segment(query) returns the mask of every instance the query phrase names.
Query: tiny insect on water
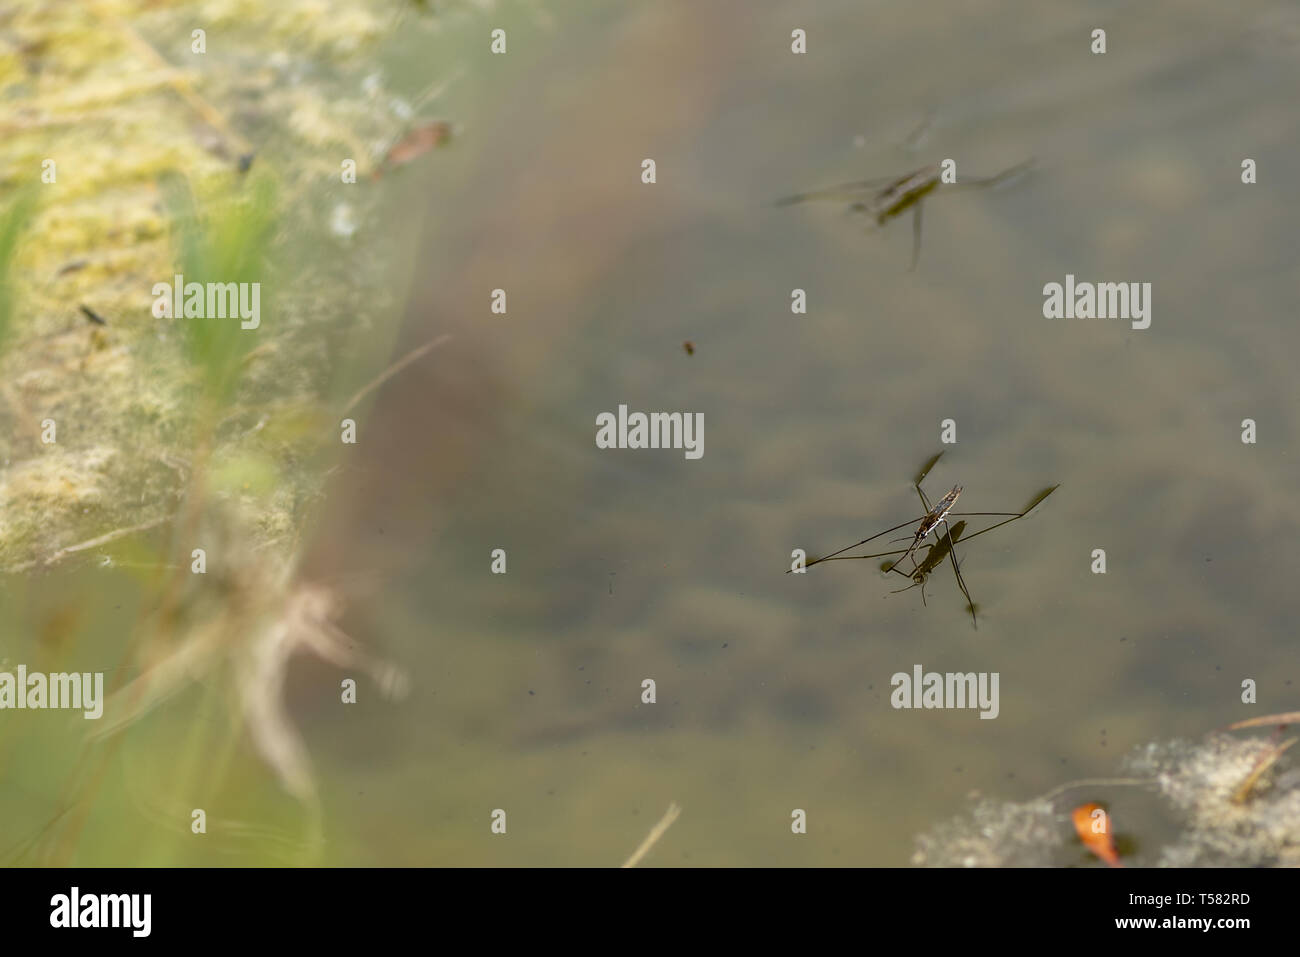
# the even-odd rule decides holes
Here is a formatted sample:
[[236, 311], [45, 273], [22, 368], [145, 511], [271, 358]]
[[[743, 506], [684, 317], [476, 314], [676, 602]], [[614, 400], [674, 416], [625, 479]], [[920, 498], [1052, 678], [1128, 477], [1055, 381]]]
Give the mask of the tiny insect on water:
[[899, 177], [888, 177], [854, 181], [784, 197], [774, 202], [777, 207], [817, 200], [851, 199], [848, 211], [865, 215], [880, 227], [909, 209], [913, 209], [913, 250], [909, 270], [914, 270], [919, 260], [922, 229], [922, 200], [944, 184], [946, 190], [968, 188], [987, 188], [1003, 183], [1029, 168], [1033, 160], [1027, 160], [990, 177], [968, 178], [956, 183], [943, 183], [943, 166], [936, 164], [925, 166]]
[[[962, 486], [956, 485], [933, 506], [920, 485], [942, 455], [940, 451], [922, 466], [912, 483], [926, 511], [924, 515], [901, 523], [823, 557], [806, 562], [805, 569], [827, 561], [836, 561], [893, 558], [882, 566], [882, 570], [898, 574], [914, 583], [898, 591], [905, 591], [920, 585], [924, 604], [924, 585], [930, 573], [947, 559], [952, 566], [957, 583], [966, 600], [974, 626], [978, 628], [975, 604], [965, 583], [955, 551], [955, 543], [960, 540], [964, 544], [979, 536], [1025, 517], [1054, 491], [1060, 484], [1048, 487], [1037, 493], [1020, 512], [953, 512], [952, 508], [962, 491]], [[910, 545], [903, 549], [864, 555], [844, 555], [846, 553], [885, 535], [916, 524]], [[963, 538], [966, 522], [949, 523], [949, 517], [992, 517], [1003, 519]], [[919, 564], [914, 557], [917, 549], [923, 545], [930, 550]], [[898, 567], [905, 558], [912, 558], [912, 568], [908, 572]], [[925, 541], [932, 533], [936, 537], [933, 545]], [[941, 525], [945, 531], [941, 537], [938, 531]]]

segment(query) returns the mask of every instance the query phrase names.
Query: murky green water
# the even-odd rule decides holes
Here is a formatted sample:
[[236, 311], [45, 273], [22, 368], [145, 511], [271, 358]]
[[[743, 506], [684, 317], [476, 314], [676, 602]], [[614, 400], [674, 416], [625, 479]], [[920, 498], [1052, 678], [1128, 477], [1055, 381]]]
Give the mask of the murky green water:
[[[394, 430], [436, 443], [439, 405], [486, 403], [472, 477], [428, 505], [442, 532], [412, 563], [397, 622], [427, 693], [410, 717], [412, 806], [454, 807], [463, 860], [611, 863], [673, 799], [686, 809], [656, 858], [660, 863], [905, 863], [914, 833], [961, 808], [968, 790], [1022, 799], [1074, 777], [1111, 773], [1132, 744], [1200, 732], [1243, 715], [1238, 684], [1254, 677], [1270, 707], [1295, 704], [1291, 572], [1298, 558], [1287, 500], [1297, 422], [1289, 190], [1300, 169], [1291, 108], [1300, 21], [1281, 4], [1042, 7], [822, 4], [793, 13], [774, 4], [661, 4], [634, 9], [598, 26], [577, 13], [511, 37], [520, 60], [475, 63], [472, 114], [455, 169], [432, 186], [419, 321], [458, 335], [445, 365], [478, 364], [483, 390], [442, 367], [389, 412]], [[1063, 484], [1035, 515], [965, 548], [965, 576], [982, 614], [975, 632], [947, 569], [927, 586], [928, 607], [862, 562], [784, 576], [792, 547], [823, 553], [915, 515], [908, 476], [940, 447], [948, 450], [927, 484], [934, 495], [960, 481], [970, 510], [1014, 510], [1045, 484]], [[963, 176], [988, 175], [1032, 156], [1036, 173], [1000, 191], [940, 194], [927, 204], [920, 269], [907, 274], [911, 227], [905, 219], [872, 236], [834, 204], [772, 210], [773, 197], [829, 183], [902, 172], [950, 156]], [[889, 676], [919, 663], [931, 670], [1000, 672], [1001, 715], [890, 709]], [[704, 412], [705, 455], [594, 448], [594, 416], [618, 407]], [[1042, 318], [1043, 286], [1070, 273], [1082, 280], [1151, 282], [1152, 324]], [[487, 839], [487, 807], [516, 808], [509, 843]], [[506, 318], [488, 313], [488, 292], [502, 286], [510, 296]], [[809, 810], [810, 836], [789, 836], [790, 809]], [[508, 550], [508, 575], [488, 574], [492, 547]], [[809, 54], [789, 53], [791, 28], [808, 30]], [[790, 290], [808, 290], [808, 315], [790, 315]], [[1240, 183], [1242, 158], [1260, 163], [1259, 185]], [[659, 704], [638, 703], [644, 677], [658, 682]], [[1090, 53], [1089, 32], [1108, 30], [1108, 53]], [[657, 161], [657, 184], [638, 182], [643, 158]], [[1258, 444], [1240, 442], [1245, 417], [1258, 421]], [[944, 418], [956, 419], [957, 444], [939, 443]], [[1106, 549], [1107, 574], [1090, 572], [1094, 548]]]
[[[906, 864], [916, 833], [963, 809], [968, 791], [1021, 800], [1072, 778], [1113, 774], [1132, 745], [1201, 732], [1256, 713], [1239, 704], [1241, 681], [1255, 678], [1265, 712], [1296, 707], [1294, 453], [1299, 417], [1292, 202], [1300, 158], [1294, 114], [1300, 15], [1286, 3], [982, 4], [684, 2], [553, 9], [543, 18], [512, 7], [448, 31], [439, 50], [396, 49], [393, 71], [415, 77], [431, 58], [479, 45], [445, 103], [464, 128], [408, 207], [426, 223], [408, 320], [411, 343], [448, 330], [456, 341], [382, 394], [366, 463], [337, 488], [315, 561], [333, 574], [379, 567], [387, 584], [353, 609], [346, 627], [411, 670], [412, 697], [345, 712], [309, 704], [311, 682], [336, 683], [336, 672], [312, 662], [295, 671], [290, 691], [321, 779], [331, 863], [611, 865], [624, 859], [673, 800], [685, 810], [649, 861], [669, 865]], [[1012, 511], [1045, 485], [1062, 484], [1034, 515], [958, 550], [981, 618], [975, 631], [948, 569], [905, 595], [870, 562], [832, 564], [785, 576], [794, 547], [819, 555], [918, 514], [908, 477], [943, 448], [926, 488], [935, 497], [959, 482], [969, 511]], [[896, 175], [947, 157], [969, 178], [1035, 159], [1034, 173], [998, 191], [940, 192], [927, 201], [920, 268], [909, 274], [910, 221], [872, 232], [834, 203], [772, 209], [779, 195], [856, 178]], [[926, 670], [1000, 673], [1000, 716], [890, 708], [890, 676], [920, 663]], [[618, 409], [703, 412], [705, 455], [596, 448], [595, 416]], [[1043, 319], [1043, 284], [1078, 280], [1152, 283], [1151, 328], [1116, 320]], [[487, 54], [487, 28], [508, 27], [508, 56]], [[808, 811], [809, 834], [790, 835], [792, 809]], [[494, 808], [507, 810], [507, 837], [488, 832]], [[793, 288], [807, 290], [808, 314], [790, 314]], [[790, 53], [793, 28], [807, 30], [809, 53]], [[1258, 161], [1258, 185], [1240, 183], [1245, 157]], [[1108, 53], [1089, 52], [1095, 27], [1107, 30]], [[507, 551], [507, 574], [489, 573], [494, 548]], [[642, 159], [657, 161], [657, 183], [640, 183]], [[506, 316], [489, 311], [495, 288], [508, 293]], [[1242, 419], [1257, 421], [1258, 443], [1242, 444]], [[942, 420], [956, 420], [956, 444], [940, 443]], [[255, 779], [257, 759], [236, 754], [236, 768]], [[657, 682], [657, 704], [640, 702], [645, 678]], [[1094, 548], [1106, 550], [1106, 574], [1091, 572]]]

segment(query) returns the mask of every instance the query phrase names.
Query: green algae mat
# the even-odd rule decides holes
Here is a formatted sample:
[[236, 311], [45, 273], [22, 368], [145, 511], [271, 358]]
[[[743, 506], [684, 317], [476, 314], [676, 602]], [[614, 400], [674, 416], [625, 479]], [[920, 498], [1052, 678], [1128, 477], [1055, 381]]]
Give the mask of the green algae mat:
[[[95, 729], [77, 775], [5, 816], [11, 821], [53, 814], [53, 823], [15, 845], [20, 860], [71, 861], [115, 744], [114, 733], [193, 680], [225, 673], [230, 687], [263, 689], [243, 698], [243, 716], [194, 733], [203, 760], [178, 769], [178, 780], [218, 779], [242, 727], [289, 792], [312, 810], [306, 839], [289, 843], [311, 855], [317, 795], [302, 745], [278, 701], [284, 668], [253, 665], [253, 650], [294, 622], [284, 653], [307, 644], [375, 671], [393, 694], [401, 679], [353, 649], [332, 627], [341, 602], [331, 590], [298, 582], [295, 564], [338, 450], [351, 440], [377, 386], [440, 344], [438, 339], [397, 357], [391, 354], [403, 303], [411, 230], [392, 223], [408, 175], [450, 140], [451, 125], [433, 111], [450, 70], [428, 63], [421, 89], [393, 89], [380, 64], [391, 37], [439, 28], [439, 17], [418, 3], [317, 2], [33, 3], [0, 8], [0, 599], [7, 609], [1, 667], [28, 666], [63, 671], [82, 633], [98, 634], [68, 590], [94, 592], [84, 573], [115, 568], [131, 615], [114, 630], [135, 637], [107, 670], [116, 717]], [[51, 747], [76, 753], [75, 739], [12, 726], [0, 740], [0, 768], [8, 776], [51, 782], [36, 753]], [[162, 663], [132, 684], [141, 664]]]

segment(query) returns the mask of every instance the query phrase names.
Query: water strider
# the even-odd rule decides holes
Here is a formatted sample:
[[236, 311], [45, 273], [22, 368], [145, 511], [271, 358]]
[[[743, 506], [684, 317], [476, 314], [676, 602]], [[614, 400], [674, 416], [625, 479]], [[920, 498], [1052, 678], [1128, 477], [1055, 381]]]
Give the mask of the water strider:
[[913, 251], [909, 271], [914, 270], [919, 260], [922, 225], [922, 200], [943, 184], [947, 189], [982, 188], [994, 186], [1011, 178], [1029, 168], [1033, 161], [1027, 160], [990, 177], [967, 179], [959, 183], [944, 183], [944, 164], [931, 164], [896, 178], [887, 177], [849, 182], [817, 190], [791, 195], [777, 200], [774, 205], [785, 206], [814, 200], [856, 198], [867, 192], [867, 198], [853, 201], [847, 211], [866, 215], [880, 227], [909, 209], [913, 210]]
[[[923, 465], [913, 481], [913, 485], [926, 511], [924, 515], [896, 525], [806, 564], [805, 568], [831, 560], [858, 560], [899, 556], [881, 566], [882, 570], [896, 573], [911, 580], [914, 584], [898, 591], [905, 591], [918, 585], [922, 587], [922, 596], [924, 604], [924, 584], [930, 573], [946, 559], [950, 561], [958, 584], [967, 602], [974, 626], [978, 627], [974, 603], [962, 576], [955, 550], [955, 542], [960, 539], [965, 542], [1024, 517], [1058, 488], [1059, 484], [1048, 487], [1036, 494], [1020, 512], [973, 512], [959, 513], [951, 511], [963, 488], [958, 484], [933, 506], [920, 485], [943, 453], [939, 452]], [[907, 548], [872, 554], [848, 556], [844, 553], [890, 533], [917, 524], [911, 544]], [[949, 526], [948, 517], [1000, 517], [1004, 519], [961, 539], [967, 524], [963, 521]], [[927, 556], [918, 564], [913, 557], [913, 569], [909, 573], [897, 568], [903, 559], [911, 556], [922, 543], [929, 549]], [[936, 538], [935, 544], [924, 543], [932, 533]], [[944, 533], [941, 537], [937, 530], [942, 524]]]
[[[925, 585], [931, 573], [944, 562], [956, 542], [960, 540], [967, 526], [964, 519], [953, 524], [947, 533], [935, 544], [926, 544], [927, 553], [920, 563], [915, 565], [910, 574], [913, 583], [900, 589], [893, 590], [890, 594], [898, 594], [920, 586], [923, 605], [927, 604], [925, 594]], [[898, 561], [883, 563], [882, 570], [892, 571]]]
[[[946, 521], [946, 517], [962, 491], [961, 485], [955, 485], [942, 499], [931, 508], [927, 505], [928, 512], [922, 519], [914, 535], [913, 542], [904, 553], [902, 557], [893, 563], [893, 567], [897, 566], [902, 560], [912, 556], [915, 549], [942, 523], [950, 536], [951, 530]], [[917, 566], [913, 557], [913, 571]]]

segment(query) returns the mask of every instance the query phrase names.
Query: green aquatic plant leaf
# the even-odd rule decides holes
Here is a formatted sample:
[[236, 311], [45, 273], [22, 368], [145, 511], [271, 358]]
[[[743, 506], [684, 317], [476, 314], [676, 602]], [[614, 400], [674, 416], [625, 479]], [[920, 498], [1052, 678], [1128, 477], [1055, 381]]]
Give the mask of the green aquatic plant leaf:
[[[201, 212], [187, 181], [176, 174], [162, 178], [160, 188], [172, 228], [176, 247], [177, 271], [186, 286], [196, 282], [209, 291], [213, 283], [225, 288], [256, 288], [259, 314], [269, 308], [270, 251], [276, 224], [276, 187], [269, 175], [255, 176], [245, 184], [238, 195], [213, 202], [207, 210]], [[201, 375], [205, 399], [223, 405], [236, 389], [243, 359], [257, 343], [260, 318], [256, 327], [245, 329], [238, 316], [208, 316], [205, 296], [205, 314], [201, 317], [174, 315], [173, 321], [180, 323], [189, 358]]]
[[0, 213], [0, 352], [3, 348], [11, 321], [16, 297], [12, 280], [12, 262], [21, 236], [30, 222], [36, 203], [36, 188], [29, 186], [19, 192]]

